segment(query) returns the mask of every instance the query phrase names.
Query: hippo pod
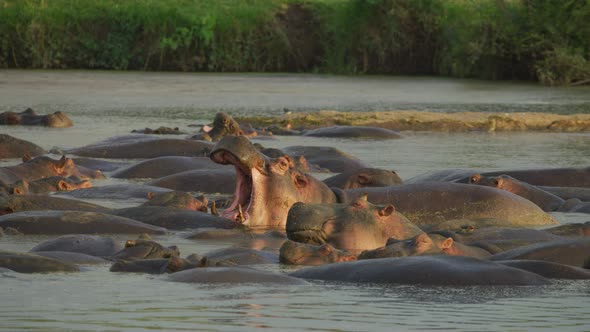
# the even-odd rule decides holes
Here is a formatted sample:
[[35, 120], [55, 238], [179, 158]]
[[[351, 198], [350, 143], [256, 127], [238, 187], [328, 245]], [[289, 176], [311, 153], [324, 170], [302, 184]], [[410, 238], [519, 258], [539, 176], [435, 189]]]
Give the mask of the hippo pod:
[[398, 139], [404, 137], [398, 132], [380, 127], [358, 126], [332, 126], [330, 127], [326, 127], [304, 131], [302, 136], [321, 137], [355, 138], [364, 138], [387, 139]]
[[36, 114], [36, 112], [29, 108], [24, 111], [19, 113], [13, 112], [8, 112], [0, 113], [0, 125], [20, 125], [43, 126], [58, 128], [65, 128], [73, 126], [72, 120], [64, 113], [59, 111], [52, 113], [54, 114], [40, 115]]
[[0, 134], [0, 158], [21, 158], [26, 155], [33, 156], [37, 156], [42, 155], [46, 153], [46, 151], [37, 145], [33, 143], [23, 140], [17, 138], [6, 134]]
[[543, 285], [550, 284], [550, 281], [534, 273], [496, 263], [463, 256], [412, 256], [414, 257], [384, 258], [338, 263], [302, 269], [288, 275], [299, 278], [332, 281], [364, 283], [423, 285], [444, 285], [459, 286], [482, 285]]

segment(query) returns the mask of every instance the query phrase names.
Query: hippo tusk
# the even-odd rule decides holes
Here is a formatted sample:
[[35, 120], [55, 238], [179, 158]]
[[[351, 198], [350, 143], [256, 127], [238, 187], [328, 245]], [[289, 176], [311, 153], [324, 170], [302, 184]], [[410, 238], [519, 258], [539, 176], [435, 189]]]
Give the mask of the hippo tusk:
[[238, 206], [238, 214], [236, 218], [240, 223], [242, 223], [246, 220], [243, 213], [242, 205], [240, 203]]
[[218, 216], [219, 215], [217, 211], [216, 204], [216, 203], [214, 200], [211, 205], [211, 214], [215, 216]]

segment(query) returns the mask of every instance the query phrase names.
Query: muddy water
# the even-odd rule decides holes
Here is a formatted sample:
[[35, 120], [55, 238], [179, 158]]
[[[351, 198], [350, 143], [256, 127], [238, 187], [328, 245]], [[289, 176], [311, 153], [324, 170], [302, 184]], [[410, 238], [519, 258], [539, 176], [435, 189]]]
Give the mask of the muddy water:
[[[108, 266], [94, 266], [79, 274], [24, 275], [7, 273], [0, 276], [0, 329], [7, 331], [30, 330], [106, 330], [111, 331], [184, 330], [240, 331], [257, 329], [322, 331], [461, 330], [470, 331], [533, 330], [590, 331], [589, 312], [590, 281], [556, 281], [553, 285], [541, 287], [432, 287], [357, 285], [314, 282], [303, 286], [255, 286], [251, 285], [217, 286], [170, 283], [160, 276], [109, 273]], [[76, 124], [70, 129], [0, 127], [0, 132], [32, 141], [47, 149], [78, 146], [143, 127], [177, 126], [186, 131], [195, 131], [188, 124], [201, 124], [211, 120], [216, 108], [230, 109], [236, 112], [282, 113], [283, 106], [301, 108], [345, 105], [351, 108], [369, 109], [375, 106], [436, 101], [441, 105], [477, 104], [482, 107], [516, 105], [503, 111], [518, 110], [523, 106], [567, 109], [563, 105], [585, 106], [590, 94], [584, 89], [557, 90], [522, 84], [503, 84], [432, 79], [338, 78], [319, 76], [144, 74], [114, 74], [98, 72], [32, 72], [0, 71], [0, 110], [34, 106], [38, 111], [66, 110]], [[306, 144], [334, 146], [359, 157], [373, 166], [394, 169], [404, 178], [441, 168], [473, 168], [489, 170], [537, 167], [586, 166], [590, 165], [590, 134], [529, 133], [505, 134], [472, 133], [468, 134], [406, 133], [405, 139], [392, 141], [284, 137], [260, 143], [272, 147]], [[177, 244], [184, 255], [242, 244], [236, 241], [199, 241], [183, 239], [183, 232], [157, 237], [165, 245]], [[26, 251], [51, 236], [28, 236], [0, 238], [0, 249]], [[590, 220], [588, 215], [554, 213], [555, 217], [564, 223]], [[115, 207], [132, 203], [102, 200], [100, 204]], [[260, 268], [287, 272], [290, 267], [269, 265]], [[107, 179], [94, 184], [99, 185], [116, 183], [120, 180]], [[2, 165], [15, 164], [17, 160], [4, 160]], [[418, 91], [419, 86], [430, 90]]]

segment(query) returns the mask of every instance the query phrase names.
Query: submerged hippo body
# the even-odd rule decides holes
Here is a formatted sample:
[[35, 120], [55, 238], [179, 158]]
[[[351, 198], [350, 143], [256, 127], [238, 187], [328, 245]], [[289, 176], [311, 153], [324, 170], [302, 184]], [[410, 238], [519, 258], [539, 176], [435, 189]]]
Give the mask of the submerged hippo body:
[[50, 177], [29, 182], [28, 181], [20, 180], [16, 182], [12, 185], [12, 194], [16, 194], [20, 195], [29, 193], [34, 194], [43, 194], [51, 192], [64, 191], [68, 191], [92, 187], [92, 183], [87, 180], [82, 180], [77, 177], [73, 176], [67, 178], [59, 176], [54, 176]]
[[40, 126], [44, 126], [56, 128], [65, 128], [73, 126], [73, 123], [66, 114], [58, 111], [52, 114], [42, 115], [37, 114], [31, 109], [29, 108], [21, 113], [9, 112], [0, 113], [0, 125], [19, 125]]
[[336, 187], [342, 189], [350, 189], [366, 187], [380, 187], [398, 185], [402, 183], [402, 181], [395, 171], [384, 170], [375, 168], [363, 168], [339, 174], [323, 180], [324, 183], [329, 187]]
[[266, 226], [281, 227], [285, 225], [289, 208], [296, 202], [335, 203], [335, 195], [325, 184], [299, 169], [290, 157], [286, 156], [270, 159], [257, 150], [248, 139], [242, 136], [227, 136], [217, 143], [213, 149], [210, 156], [213, 161], [220, 164], [231, 164], [235, 166], [237, 179], [234, 199], [229, 208], [222, 212], [221, 216], [249, 226]]
[[35, 195], [28, 194], [24, 195], [9, 195], [5, 197], [0, 196], [0, 215], [18, 212], [28, 211], [49, 210], [69, 210], [93, 212], [109, 212], [107, 208], [94, 204], [76, 200], [43, 195]]
[[468, 257], [456, 256], [415, 256], [411, 257], [373, 259], [331, 264], [299, 270], [289, 274], [298, 278], [331, 281], [366, 283], [397, 284], [448, 285], [458, 286], [479, 285], [545, 285], [551, 283], [546, 279], [533, 273], [491, 262]]
[[291, 156], [304, 156], [308, 163], [317, 165], [323, 169], [326, 169], [332, 172], [341, 173], [369, 167], [359, 159], [335, 148], [323, 146], [290, 146], [281, 150]]
[[590, 256], [590, 238], [585, 237], [583, 238], [578, 238], [545, 242], [516, 248], [508, 251], [491, 256], [490, 260], [496, 261], [503, 260], [526, 259], [533, 260], [541, 260], [580, 267], [584, 267], [584, 263]]
[[368, 203], [366, 195], [347, 204], [310, 204], [296, 203], [289, 211], [286, 227], [288, 238], [295, 241], [319, 245], [327, 243], [338, 249], [346, 250], [352, 253], [359, 253], [364, 250], [374, 249], [383, 246], [389, 238], [407, 239], [422, 233], [422, 230], [408, 220], [402, 215], [396, 212], [392, 205], [378, 206]]
[[507, 191], [515, 194], [529, 200], [538, 206], [544, 211], [549, 212], [558, 210], [565, 202], [562, 198], [529, 184], [515, 179], [506, 175], [501, 175], [493, 177], [487, 177], [479, 174], [471, 175], [469, 182], [472, 184], [487, 186]]
[[98, 170], [102, 172], [111, 172], [124, 167], [129, 166], [129, 163], [105, 160], [93, 158], [78, 157], [80, 158], [73, 158], [75, 164], [92, 170]]
[[33, 157], [42, 155], [46, 153], [46, 151], [37, 145], [33, 143], [23, 140], [17, 138], [6, 134], [0, 134], [0, 158], [21, 158], [26, 155], [32, 156]]
[[507, 260], [503, 261], [497, 261], [497, 263], [531, 272], [542, 276], [546, 278], [567, 279], [590, 279], [590, 270], [578, 267], [546, 261], [534, 260]]
[[170, 192], [157, 194], [149, 193], [147, 198], [150, 199], [141, 206], [157, 206], [178, 209], [206, 212], [208, 212], [207, 203], [208, 203], [206, 197], [202, 200], [195, 198], [186, 192], [176, 191], [172, 191]]
[[199, 141], [185, 139], [163, 138], [154, 136], [135, 134], [137, 135], [120, 136], [111, 138], [82, 147], [67, 150], [67, 152], [82, 157], [105, 158], [119, 158], [123, 159], [144, 158], [154, 158], [164, 156], [203, 156], [207, 154], [211, 147], [210, 143]]
[[200, 169], [187, 171], [165, 176], [147, 183], [150, 185], [176, 190], [209, 193], [214, 193], [229, 194], [234, 193], [236, 181], [236, 174], [234, 168], [225, 168], [218, 169]]
[[142, 273], [155, 274], [172, 273], [193, 268], [201, 267], [199, 264], [188, 260], [173, 256], [174, 257], [155, 259], [120, 260], [116, 261], [110, 268], [110, 272], [125, 272]]
[[6, 251], [0, 251], [0, 267], [9, 269], [16, 272], [23, 273], [38, 273], [61, 272], [79, 272], [79, 268], [75, 265], [70, 263], [66, 263], [55, 259], [34, 254]]
[[140, 239], [136, 240], [130, 240], [125, 243], [125, 247], [116, 253], [112, 255], [111, 259], [116, 260], [126, 260], [149, 259], [154, 259], [167, 258], [180, 255], [180, 252], [176, 246], [166, 247], [152, 240], [143, 240]]
[[363, 126], [333, 126], [329, 127], [326, 127], [305, 131], [302, 136], [323, 137], [354, 138], [364, 138], [387, 139], [393, 139], [402, 138], [402, 135], [398, 132], [384, 128]]
[[54, 176], [68, 177], [73, 176], [83, 179], [104, 177], [100, 172], [90, 171], [86, 169], [76, 166], [73, 160], [64, 156], [60, 160], [55, 160], [49, 157], [43, 156], [30, 159], [16, 166], [0, 167], [0, 182], [7, 184], [11, 184], [17, 182], [18, 180], [33, 181], [44, 178]]
[[304, 281], [284, 274], [253, 269], [245, 267], [209, 267], [205, 268], [195, 268], [171, 274], [168, 280], [175, 282], [196, 283], [216, 284], [220, 283], [225, 284], [282, 284], [295, 285], [308, 284]]
[[356, 256], [345, 251], [337, 249], [326, 243], [319, 246], [288, 240], [283, 243], [280, 249], [279, 259], [281, 263], [292, 265], [318, 265], [357, 260]]
[[0, 216], [0, 227], [12, 227], [25, 234], [126, 234], [133, 233], [163, 234], [167, 231], [163, 228], [150, 225], [134, 220], [104, 213], [94, 212], [68, 211], [26, 211]]
[[212, 162], [208, 157], [193, 157], [171, 156], [165, 156], [151, 159], [139, 162], [118, 170], [112, 173], [111, 176], [115, 178], [158, 178], [186, 171], [200, 169], [219, 169], [221, 166]]
[[590, 236], [590, 221], [583, 223], [578, 223], [566, 224], [546, 229], [544, 231], [560, 236]]
[[230, 220], [202, 212], [198, 211], [185, 210], [162, 207], [154, 206], [141, 206], [114, 210], [109, 213], [139, 221], [143, 223], [175, 230], [206, 228], [226, 228], [226, 229], [239, 227], [240, 225]]
[[556, 224], [555, 220], [533, 203], [509, 192], [483, 186], [442, 182], [425, 182], [427, 183], [406, 184], [398, 186], [362, 188], [343, 191], [339, 191], [339, 201], [350, 201], [368, 192], [368, 201], [377, 204], [395, 204], [398, 211], [420, 227], [438, 228], [443, 226], [454, 227], [449, 221], [466, 219], [471, 220], [479, 227], [486, 226], [525, 227]]
[[124, 248], [123, 245], [117, 241], [110, 237], [93, 235], [74, 234], [76, 235], [64, 235], [57, 238], [46, 241], [39, 244], [30, 250], [32, 252], [48, 252], [52, 251], [67, 252], [71, 252], [84, 254], [99, 257], [109, 257]]
[[582, 201], [586, 201], [586, 202], [590, 201], [590, 188], [570, 187], [561, 187], [543, 186], [539, 186], [539, 188], [545, 191], [553, 194], [565, 200], [572, 199], [578, 199]]
[[493, 227], [476, 229], [465, 232], [460, 236], [460, 241], [465, 244], [479, 246], [485, 248], [493, 248], [499, 252], [505, 251], [520, 247], [538, 243], [558, 240], [563, 239], [562, 237], [543, 230], [523, 228]]
[[226, 248], [213, 251], [204, 254], [204, 257], [211, 262], [220, 262], [220, 261], [229, 263], [233, 265], [244, 265], [267, 264], [275, 264], [279, 262], [279, 255], [266, 251], [235, 247], [236, 248]]
[[73, 264], [93, 265], [100, 264], [106, 264], [110, 262], [99, 257], [89, 255], [80, 253], [59, 251], [38, 251], [34, 254], [41, 256], [50, 258], [55, 259], [61, 262]]
[[173, 128], [161, 126], [155, 129], [147, 128], [135, 130], [132, 130], [132, 133], [150, 134], [161, 135], [183, 135], [187, 134], [179, 129], [178, 127]]
[[130, 183], [128, 184], [118, 184], [87, 188], [64, 192], [60, 192], [60, 195], [84, 199], [117, 199], [121, 200], [133, 198], [138, 199], [147, 199], [149, 193], [158, 194], [170, 192], [172, 190], [154, 186]]

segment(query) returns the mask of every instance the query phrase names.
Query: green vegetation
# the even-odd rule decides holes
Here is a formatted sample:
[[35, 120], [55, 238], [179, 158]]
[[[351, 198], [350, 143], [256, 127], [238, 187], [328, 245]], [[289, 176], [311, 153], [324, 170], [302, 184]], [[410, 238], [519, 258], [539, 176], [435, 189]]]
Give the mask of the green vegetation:
[[557, 85], [590, 82], [590, 13], [590, 0], [252, 0], [0, 0], [0, 68], [76, 68], [203, 71], [269, 71], [438, 75], [495, 79], [529, 79]]

